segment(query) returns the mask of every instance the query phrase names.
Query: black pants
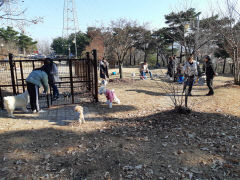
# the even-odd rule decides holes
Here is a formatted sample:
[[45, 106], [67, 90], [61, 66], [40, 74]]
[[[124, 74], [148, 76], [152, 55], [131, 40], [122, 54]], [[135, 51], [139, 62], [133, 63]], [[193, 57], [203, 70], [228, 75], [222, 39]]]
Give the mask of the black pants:
[[188, 91], [189, 95], [191, 93], [194, 80], [195, 76], [188, 76], [190, 77], [185, 77], [186, 81], [185, 79], [184, 86], [184, 91], [185, 91], [187, 86], [189, 86]]
[[209, 87], [209, 93], [207, 94], [214, 94], [213, 87], [213, 77], [208, 77], [206, 78], [208, 89]]
[[39, 109], [39, 98], [38, 100], [39, 94], [39, 87], [37, 85], [30, 83], [27, 82], [27, 89], [29, 94], [30, 100], [31, 109], [32, 111], [36, 110], [38, 113]]

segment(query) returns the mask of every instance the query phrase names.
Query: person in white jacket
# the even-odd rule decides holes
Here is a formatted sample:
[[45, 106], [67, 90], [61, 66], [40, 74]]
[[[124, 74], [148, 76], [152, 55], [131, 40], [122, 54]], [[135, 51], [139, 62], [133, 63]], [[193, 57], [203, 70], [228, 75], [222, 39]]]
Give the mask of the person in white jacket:
[[197, 64], [197, 63], [194, 59], [193, 61], [193, 56], [189, 56], [186, 63], [185, 64], [183, 68], [184, 73], [185, 77], [184, 87], [183, 91], [185, 91], [188, 84], [189, 88], [188, 89], [188, 95], [191, 96], [193, 95], [191, 93], [193, 84], [195, 77], [196, 76], [198, 75]]

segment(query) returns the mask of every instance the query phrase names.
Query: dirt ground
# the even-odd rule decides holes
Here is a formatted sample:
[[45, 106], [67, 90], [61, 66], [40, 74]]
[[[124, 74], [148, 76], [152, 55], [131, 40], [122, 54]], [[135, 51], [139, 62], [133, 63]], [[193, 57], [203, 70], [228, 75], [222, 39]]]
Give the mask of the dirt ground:
[[[108, 88], [115, 90], [116, 94], [121, 101], [120, 105], [114, 104], [112, 109], [108, 109], [104, 95], [99, 96], [100, 103], [84, 103], [87, 122], [79, 127], [73, 111], [74, 106], [65, 106], [48, 109], [44, 115], [37, 115], [17, 113], [14, 119], [6, 118], [6, 112], [1, 110], [0, 123], [0, 180], [15, 179], [72, 179], [76, 180], [85, 179], [91, 180], [106, 179], [132, 179], [136, 180], [145, 179], [165, 179], [169, 180], [176, 179], [216, 180], [227, 179], [240, 179], [240, 90], [240, 86], [233, 86], [233, 78], [228, 76], [219, 76], [214, 79], [215, 96], [204, 96], [208, 91], [206, 86], [194, 86], [192, 92], [193, 96], [189, 97], [189, 106], [193, 112], [189, 114], [180, 114], [175, 112], [169, 95], [163, 88], [167, 82], [163, 82], [159, 77], [165, 70], [153, 70], [152, 72], [155, 76], [155, 80], [139, 80], [137, 68], [124, 68], [124, 79], [119, 81], [118, 76], [111, 76]], [[132, 72], [136, 72], [136, 77], [131, 77]], [[180, 90], [183, 85], [175, 84]], [[112, 69], [110, 73], [118, 70]], [[177, 98], [181, 98], [180, 92]]]

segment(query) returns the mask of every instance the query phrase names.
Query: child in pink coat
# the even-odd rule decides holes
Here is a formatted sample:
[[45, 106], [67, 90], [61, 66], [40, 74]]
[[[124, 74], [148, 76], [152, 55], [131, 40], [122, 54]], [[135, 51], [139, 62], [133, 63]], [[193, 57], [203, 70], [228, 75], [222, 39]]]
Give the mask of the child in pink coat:
[[109, 108], [112, 108], [112, 102], [117, 102], [115, 103], [120, 104], [120, 101], [115, 94], [115, 91], [113, 90], [106, 89], [106, 88], [102, 86], [101, 88], [100, 86], [99, 93], [99, 94], [103, 94], [104, 93], [107, 99], [106, 103], [109, 105]]

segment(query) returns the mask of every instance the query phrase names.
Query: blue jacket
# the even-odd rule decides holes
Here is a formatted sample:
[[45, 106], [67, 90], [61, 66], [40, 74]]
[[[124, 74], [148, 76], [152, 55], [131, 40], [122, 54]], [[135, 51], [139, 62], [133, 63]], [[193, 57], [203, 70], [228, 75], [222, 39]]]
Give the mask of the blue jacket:
[[37, 85], [39, 87], [43, 86], [45, 92], [49, 91], [48, 90], [48, 76], [46, 72], [39, 70], [33, 70], [26, 79], [26, 83], [27, 82]]

